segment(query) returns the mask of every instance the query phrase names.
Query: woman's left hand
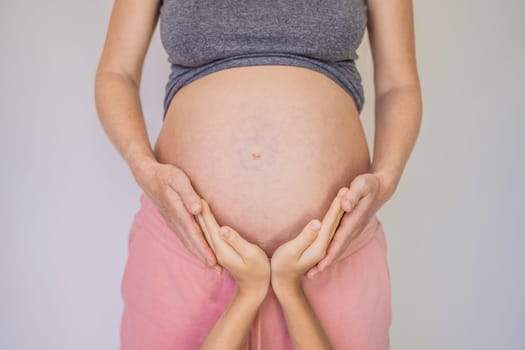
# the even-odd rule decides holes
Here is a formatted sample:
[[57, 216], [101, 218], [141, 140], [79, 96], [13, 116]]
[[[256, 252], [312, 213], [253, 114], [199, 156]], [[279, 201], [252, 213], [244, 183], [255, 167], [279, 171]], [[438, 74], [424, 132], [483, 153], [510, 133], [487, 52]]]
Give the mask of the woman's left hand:
[[308, 270], [306, 274], [308, 278], [312, 278], [315, 274], [323, 270], [329, 266], [345, 251], [348, 246], [363, 230], [383, 203], [380, 197], [380, 179], [378, 175], [371, 173], [365, 173], [357, 176], [353, 179], [346, 194], [341, 199], [341, 206], [344, 211], [341, 221], [335, 233], [326, 253], [325, 257], [314, 266]]

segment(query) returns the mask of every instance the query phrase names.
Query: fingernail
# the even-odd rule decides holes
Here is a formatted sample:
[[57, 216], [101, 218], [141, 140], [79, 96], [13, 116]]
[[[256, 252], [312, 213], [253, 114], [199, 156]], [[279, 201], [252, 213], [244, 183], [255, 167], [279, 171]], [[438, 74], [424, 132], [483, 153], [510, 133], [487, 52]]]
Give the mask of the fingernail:
[[344, 194], [345, 192], [346, 194], [347, 189], [348, 188], [345, 187], [341, 188], [338, 192], [338, 196], [340, 196]]
[[321, 226], [321, 222], [320, 224], [319, 220], [314, 220], [310, 222], [310, 227], [315, 230], [319, 229]]
[[200, 204], [198, 203], [193, 203], [191, 206], [192, 213], [195, 214], [199, 213], [200, 211]]
[[230, 235], [230, 230], [226, 227], [222, 227], [220, 231], [221, 235], [224, 237], [229, 237]]

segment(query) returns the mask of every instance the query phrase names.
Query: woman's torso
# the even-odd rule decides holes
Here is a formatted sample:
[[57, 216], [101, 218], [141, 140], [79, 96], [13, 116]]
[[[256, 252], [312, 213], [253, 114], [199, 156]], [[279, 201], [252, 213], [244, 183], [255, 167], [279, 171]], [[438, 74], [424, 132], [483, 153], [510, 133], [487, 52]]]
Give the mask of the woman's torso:
[[369, 170], [370, 159], [368, 147], [355, 103], [351, 96], [332, 80], [318, 72], [301, 67], [285, 66], [251, 66], [227, 69], [209, 74], [183, 87], [174, 97], [170, 104], [154, 150], [158, 161], [175, 165], [185, 171], [197, 192], [208, 201], [220, 225], [228, 225], [236, 229], [248, 240], [259, 245], [270, 257], [279, 245], [296, 236], [311, 218], [322, 219], [338, 189], [349, 184], [354, 177]]
[[[322, 219], [339, 188], [348, 185], [355, 176], [369, 170], [369, 153], [358, 111], [363, 99], [358, 73], [353, 67], [353, 61], [358, 57], [355, 51], [363, 36], [367, 19], [365, 0], [243, 1], [163, 0], [160, 19], [161, 39], [175, 73], [167, 85], [164, 123], [155, 146], [155, 152], [159, 161], [175, 165], [185, 171], [197, 192], [208, 201], [219, 223], [233, 227], [250, 241], [259, 245], [271, 256], [276, 247], [297, 235], [311, 218]], [[310, 59], [306, 67], [268, 64], [239, 67], [226, 67], [214, 72], [212, 66], [226, 62], [237, 66], [248, 54], [257, 53], [260, 57], [245, 58], [261, 63], [266, 55], [284, 53], [290, 54], [298, 60]], [[316, 70], [322, 62], [333, 73], [331, 78]], [[201, 69], [207, 69], [207, 73], [191, 81]]]

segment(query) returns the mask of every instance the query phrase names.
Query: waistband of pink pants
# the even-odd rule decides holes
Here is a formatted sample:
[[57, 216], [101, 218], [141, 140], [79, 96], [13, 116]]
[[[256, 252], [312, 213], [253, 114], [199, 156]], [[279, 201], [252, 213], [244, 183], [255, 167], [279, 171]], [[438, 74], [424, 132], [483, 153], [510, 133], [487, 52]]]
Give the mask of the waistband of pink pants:
[[[210, 268], [186, 248], [174, 232], [167, 224], [155, 205], [145, 192], [141, 192], [140, 201], [141, 206], [135, 217], [136, 224], [143, 226], [160, 241], [166, 245], [170, 249], [178, 251], [189, 259], [194, 261], [203, 267]], [[374, 236], [382, 234], [382, 223], [375, 213], [368, 222], [360, 234], [352, 240], [345, 250], [337, 259], [334, 263], [338, 262], [355, 253], [369, 242]]]

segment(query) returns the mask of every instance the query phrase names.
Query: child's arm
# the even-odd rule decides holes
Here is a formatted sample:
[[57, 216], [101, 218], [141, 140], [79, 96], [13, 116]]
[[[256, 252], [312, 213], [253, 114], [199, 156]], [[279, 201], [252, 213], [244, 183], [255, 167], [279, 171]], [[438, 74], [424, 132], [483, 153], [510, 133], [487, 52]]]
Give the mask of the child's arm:
[[343, 214], [340, 199], [347, 192], [348, 188], [344, 187], [338, 193], [321, 223], [317, 220], [312, 220], [296, 238], [281, 245], [274, 253], [271, 259], [271, 285], [281, 305], [286, 321], [290, 337], [296, 350], [332, 350], [329, 339], [314, 311], [308, 301], [302, 287], [302, 276], [325, 256], [328, 245], [334, 233]]
[[201, 347], [201, 350], [222, 349], [231, 349], [240, 350], [243, 348], [249, 329], [262, 302], [261, 298], [240, 294], [238, 288], [228, 307], [219, 319]]
[[[202, 199], [202, 214], [197, 214], [197, 220], [203, 229], [205, 236], [216, 255], [219, 263], [235, 278], [237, 286], [235, 293], [228, 306], [219, 319], [201, 347], [201, 350], [224, 349], [242, 350], [249, 330], [259, 308], [267, 294], [270, 282], [270, 264], [266, 253], [259, 247], [243, 239], [241, 235], [231, 228], [226, 226], [220, 227], [217, 223], [206, 201]], [[228, 235], [223, 235], [224, 231]]]
[[274, 288], [280, 290], [275, 292], [279, 301], [285, 317], [289, 334], [295, 349], [300, 350], [312, 349], [313, 350], [331, 350], [332, 348], [329, 340], [317, 316], [308, 301], [302, 287], [292, 288], [282, 290], [280, 287]]

